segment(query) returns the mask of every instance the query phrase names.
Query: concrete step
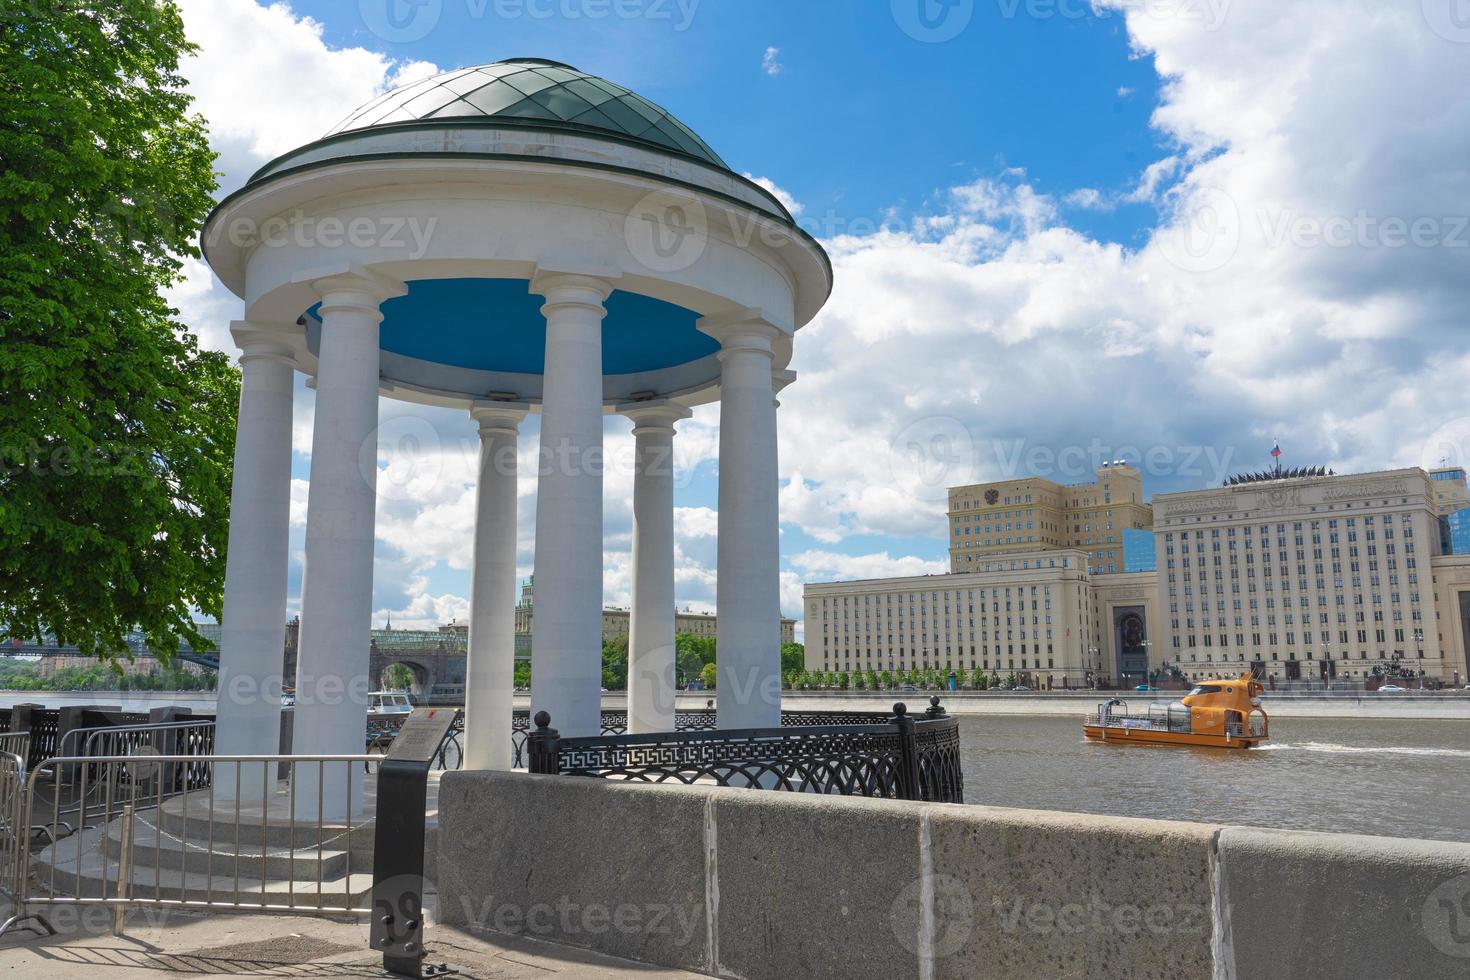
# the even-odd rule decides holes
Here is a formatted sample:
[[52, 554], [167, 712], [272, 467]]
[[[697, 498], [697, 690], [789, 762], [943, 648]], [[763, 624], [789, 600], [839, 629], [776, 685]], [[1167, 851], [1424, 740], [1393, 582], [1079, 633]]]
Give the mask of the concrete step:
[[[233, 872], [209, 874], [202, 864], [199, 870], [185, 870], [154, 861], [155, 851], [152, 839], [145, 848], [135, 836], [135, 860], [127, 877], [134, 898], [192, 902], [209, 902], [273, 908], [337, 908], [366, 907], [371, 894], [372, 874], [366, 869], [318, 883], [314, 876], [293, 882], [288, 878], [260, 877], [258, 860], [253, 874], [243, 860], [238, 880]], [[118, 892], [119, 867], [112, 827], [88, 829], [35, 853], [31, 860], [32, 879], [44, 890], [58, 896], [89, 898], [115, 897]]]
[[[241, 843], [238, 849], [232, 837], [181, 838], [157, 827], [155, 811], [136, 814], [134, 821], [132, 861], [134, 865], [227, 876], [241, 875], [267, 879], [331, 880], [346, 874], [354, 860], [358, 863], [350, 870], [371, 871], [371, 855], [353, 855], [350, 862], [347, 851], [330, 846], [325, 840], [319, 849], [315, 844], [294, 849]], [[122, 851], [122, 821], [117, 819], [107, 826], [102, 845], [108, 857], [117, 860]]]
[[264, 809], [259, 802], [210, 799], [209, 794], [190, 794], [165, 801], [156, 820], [167, 834], [190, 841], [208, 841], [212, 832], [214, 841], [228, 840], [232, 848], [237, 836], [242, 849], [254, 849], [257, 854], [262, 844], [271, 849], [315, 848], [318, 844], [340, 850], [352, 849], [354, 856], [370, 855], [374, 845], [375, 825], [371, 804], [364, 815], [350, 822], [325, 820], [319, 826], [313, 814], [292, 820], [289, 795], [279, 792]]

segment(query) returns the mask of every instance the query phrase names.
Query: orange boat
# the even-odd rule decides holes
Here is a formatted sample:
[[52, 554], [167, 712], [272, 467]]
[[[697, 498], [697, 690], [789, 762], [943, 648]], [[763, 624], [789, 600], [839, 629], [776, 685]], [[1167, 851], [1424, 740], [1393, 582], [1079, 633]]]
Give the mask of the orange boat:
[[1241, 749], [1251, 748], [1269, 739], [1269, 721], [1258, 696], [1264, 688], [1248, 674], [1233, 679], [1202, 680], [1186, 695], [1172, 704], [1150, 704], [1147, 716], [1129, 715], [1125, 701], [1115, 698], [1100, 704], [1097, 712], [1088, 716], [1084, 723], [1084, 734], [1088, 739], [1112, 743], [1182, 746], [1202, 746]]

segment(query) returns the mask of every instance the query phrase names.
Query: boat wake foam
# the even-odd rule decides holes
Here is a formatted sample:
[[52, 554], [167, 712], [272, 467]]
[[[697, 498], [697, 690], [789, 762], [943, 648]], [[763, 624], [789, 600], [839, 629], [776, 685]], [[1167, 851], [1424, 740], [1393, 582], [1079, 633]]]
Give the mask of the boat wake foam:
[[1435, 757], [1446, 757], [1470, 759], [1470, 750], [1456, 749], [1398, 746], [1351, 746], [1328, 743], [1306, 742], [1304, 743], [1278, 743], [1264, 744], [1257, 747], [1256, 751], [1288, 751], [1292, 750], [1336, 754], [1355, 754], [1374, 755], [1378, 754]]

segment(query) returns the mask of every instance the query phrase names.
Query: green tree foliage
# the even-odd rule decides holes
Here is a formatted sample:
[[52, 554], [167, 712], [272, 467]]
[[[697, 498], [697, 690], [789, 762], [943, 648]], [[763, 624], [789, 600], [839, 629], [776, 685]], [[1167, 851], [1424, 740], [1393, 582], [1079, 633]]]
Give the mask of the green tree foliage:
[[781, 645], [781, 671], [783, 675], [793, 672], [801, 672], [805, 670], [804, 646], [799, 643], [789, 643]]
[[380, 679], [380, 683], [385, 690], [406, 691], [411, 689], [413, 681], [412, 669], [401, 663], [394, 663], [385, 668]]
[[602, 655], [602, 687], [610, 691], [625, 690], [627, 686], [628, 668], [628, 637], [626, 634], [604, 641]]
[[675, 638], [676, 656], [676, 668], [680, 682], [686, 685], [689, 681], [701, 678], [704, 666], [716, 662], [716, 643], [715, 638], [680, 632]]
[[202, 352], [161, 293], [180, 278], [182, 256], [196, 255], [195, 238], [217, 183], [202, 118], [190, 114], [179, 57], [192, 50], [173, 0], [116, 0], [95, 4], [0, 1], [0, 431], [0, 633], [31, 638], [48, 632], [90, 654], [110, 657], [123, 648], [124, 633], [136, 626], [165, 657], [182, 637], [198, 648], [206, 644], [191, 625], [195, 609], [217, 616], [221, 606], [238, 377], [225, 354]]
[[527, 660], [515, 660], [513, 676], [514, 678], [513, 683], [516, 688], [529, 688], [531, 680], [531, 663]]
[[717, 675], [717, 669], [715, 663], [710, 663], [704, 665], [701, 671], [701, 679], [706, 689], [713, 690], [716, 688]]
[[217, 674], [211, 670], [193, 672], [181, 663], [160, 665], [152, 669], [125, 669], [122, 661], [115, 660], [105, 664], [100, 663], [89, 667], [65, 667], [43, 678], [34, 664], [0, 662], [0, 689], [11, 691], [211, 691], [216, 690]]

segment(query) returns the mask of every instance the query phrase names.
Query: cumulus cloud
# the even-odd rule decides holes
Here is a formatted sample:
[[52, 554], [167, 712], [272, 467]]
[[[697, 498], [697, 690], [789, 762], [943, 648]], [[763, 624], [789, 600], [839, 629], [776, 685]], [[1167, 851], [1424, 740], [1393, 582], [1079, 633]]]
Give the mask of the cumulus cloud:
[[743, 175], [765, 189], [778, 199], [793, 217], [799, 216], [803, 210], [803, 206], [794, 196], [770, 179], [762, 176], [756, 176], [748, 172]]
[[[1349, 470], [1419, 463], [1429, 434], [1464, 412], [1459, 393], [1470, 388], [1463, 348], [1470, 238], [1462, 228], [1470, 184], [1459, 148], [1470, 142], [1470, 66], [1463, 49], [1429, 31], [1415, 5], [1352, 4], [1349, 17], [1337, 5], [1236, 2], [1220, 29], [1143, 14], [1120, 0], [1136, 50], [1154, 57], [1166, 84], [1153, 120], [1170, 147], [1127, 196], [1159, 207], [1160, 226], [1137, 248], [1096, 240], [1060, 222], [1053, 202], [1013, 170], [953, 188], [951, 206], [873, 235], [831, 240], [837, 283], [831, 302], [795, 345], [800, 382], [785, 393], [782, 458], [789, 462], [786, 517], [818, 541], [835, 543], [854, 532], [912, 535], [915, 514], [930, 514], [924, 533], [943, 534], [942, 484], [1037, 473], [1067, 482], [1085, 480], [1092, 461], [1157, 449], [1145, 476], [1151, 491], [1207, 486], [1231, 470], [1257, 465], [1278, 433], [1297, 459]], [[915, 445], [927, 446], [922, 462], [943, 477], [931, 483], [892, 465]], [[1067, 204], [1098, 205], [1104, 196], [1079, 191]]]
[[765, 48], [762, 59], [762, 70], [769, 76], [776, 76], [784, 72], [784, 66], [780, 61], [780, 48], [773, 46]]
[[[1277, 436], [1294, 459], [1349, 470], [1420, 464], [1434, 433], [1465, 419], [1469, 178], [1462, 149], [1470, 144], [1470, 61], [1465, 48], [1436, 33], [1414, 5], [1373, 0], [1233, 0], [1222, 20], [1162, 16], [1131, 0], [1096, 0], [1123, 16], [1136, 55], [1151, 58], [1163, 82], [1152, 120], [1164, 149], [1123, 188], [1039, 189], [1019, 168], [967, 177], [868, 234], [826, 232], [837, 288], [823, 313], [797, 337], [795, 366], [802, 379], [781, 395], [782, 514], [790, 542], [780, 581], [783, 609], [799, 613], [802, 583], [847, 578], [943, 572], [944, 487], [957, 483], [1034, 473], [1076, 483], [1094, 462], [1132, 454], [1143, 463], [1149, 491], [1206, 486], [1232, 470], [1258, 466]], [[330, 49], [317, 24], [248, 0], [185, 0], [190, 34], [206, 48], [189, 72], [231, 182], [237, 183], [270, 156], [320, 135], [346, 111], [392, 83], [433, 70], [359, 49]], [[456, 448], [434, 485], [379, 504], [381, 581], [376, 607], [426, 624], [456, 611], [467, 589], [467, 542], [473, 528], [473, 427], [453, 413], [430, 415], [441, 440]], [[680, 603], [711, 609], [716, 597], [711, 506], [681, 507], [677, 515], [677, 580]], [[631, 533], [631, 472], [607, 478], [605, 598], [626, 604]], [[1069, 226], [1064, 208], [1104, 212], [1120, 204], [1153, 205], [1159, 226], [1140, 241], [1106, 242]], [[675, 449], [681, 473], [712, 476], [718, 444], [718, 406], [703, 408], [680, 427]], [[202, 268], [175, 292], [186, 316], [213, 344], [220, 343], [234, 301], [206, 287]], [[534, 478], [521, 481], [519, 568], [529, 573], [534, 539]], [[310, 396], [298, 400], [298, 447], [310, 430]], [[461, 576], [463, 591], [437, 587], [441, 561]], [[797, 214], [801, 205], [769, 178], [754, 178]], [[632, 438], [612, 420], [606, 438], [614, 455]], [[523, 446], [535, 448], [534, 419], [523, 429]]]

